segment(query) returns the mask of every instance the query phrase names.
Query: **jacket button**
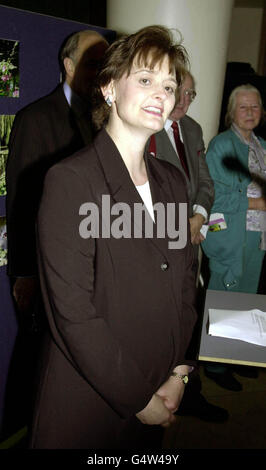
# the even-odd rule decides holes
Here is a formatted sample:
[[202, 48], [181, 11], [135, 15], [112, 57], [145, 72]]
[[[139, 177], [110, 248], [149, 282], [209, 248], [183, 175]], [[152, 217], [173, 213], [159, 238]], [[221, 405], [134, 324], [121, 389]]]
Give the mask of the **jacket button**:
[[161, 264], [161, 267], [162, 271], [166, 271], [168, 269], [169, 265], [167, 262], [165, 262]]

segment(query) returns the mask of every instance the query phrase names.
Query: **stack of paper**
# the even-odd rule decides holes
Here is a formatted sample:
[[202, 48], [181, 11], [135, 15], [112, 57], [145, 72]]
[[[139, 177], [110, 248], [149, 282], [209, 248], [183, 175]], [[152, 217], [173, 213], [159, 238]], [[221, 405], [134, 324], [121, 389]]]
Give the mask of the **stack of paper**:
[[266, 346], [266, 313], [256, 309], [245, 311], [213, 309], [209, 309], [209, 329], [208, 333], [211, 335], [216, 336], [241, 340], [247, 342], [263, 346]]

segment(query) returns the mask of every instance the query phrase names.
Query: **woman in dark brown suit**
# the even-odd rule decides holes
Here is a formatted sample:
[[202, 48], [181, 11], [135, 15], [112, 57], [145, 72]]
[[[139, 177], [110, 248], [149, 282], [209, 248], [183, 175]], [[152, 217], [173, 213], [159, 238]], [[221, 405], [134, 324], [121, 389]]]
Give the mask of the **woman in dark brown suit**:
[[[181, 46], [174, 43], [170, 31], [160, 26], [151, 26], [118, 40], [109, 48], [99, 75], [100, 105], [95, 111], [96, 120], [100, 126], [107, 124], [98, 134], [93, 144], [71, 157], [54, 166], [47, 174], [38, 220], [37, 232], [40, 274], [43, 296], [50, 327], [44, 350], [31, 439], [31, 448], [130, 448], [160, 446], [153, 432], [171, 424], [175, 420], [174, 413], [180, 403], [191, 364], [186, 355], [195, 319], [194, 302], [195, 289], [192, 269], [193, 253], [189, 240], [187, 219], [182, 212], [180, 222], [179, 203], [187, 203], [185, 184], [179, 171], [171, 165], [144, 154], [145, 145], [150, 135], [161, 130], [175, 103], [175, 96], [185, 61], [185, 54]], [[135, 219], [135, 209], [145, 202], [145, 226]], [[170, 206], [179, 232], [172, 231], [168, 217], [162, 218]], [[145, 232], [146, 225], [153, 229], [153, 235]], [[161, 210], [154, 210], [157, 202]]]

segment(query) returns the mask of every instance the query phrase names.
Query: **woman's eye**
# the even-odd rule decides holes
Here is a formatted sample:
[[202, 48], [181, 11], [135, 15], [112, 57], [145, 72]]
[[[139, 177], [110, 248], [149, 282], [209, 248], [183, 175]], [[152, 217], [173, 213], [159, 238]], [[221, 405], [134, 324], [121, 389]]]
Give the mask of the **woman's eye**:
[[165, 89], [167, 92], [167, 93], [172, 94], [175, 92], [174, 88], [170, 86], [166, 86]]
[[149, 85], [150, 84], [150, 80], [147, 78], [142, 78], [141, 80], [140, 78], [140, 83], [142, 83], [144, 85]]

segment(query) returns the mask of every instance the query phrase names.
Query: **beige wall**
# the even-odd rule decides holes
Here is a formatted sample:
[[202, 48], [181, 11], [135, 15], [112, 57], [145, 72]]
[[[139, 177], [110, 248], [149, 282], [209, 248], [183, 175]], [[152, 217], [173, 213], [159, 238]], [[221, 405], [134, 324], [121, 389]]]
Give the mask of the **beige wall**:
[[257, 71], [258, 63], [260, 41], [263, 13], [263, 8], [242, 8], [238, 7], [233, 9], [229, 39], [228, 53], [227, 62], [243, 62], [250, 63], [254, 70]]
[[152, 24], [162, 24], [172, 28], [176, 28], [182, 33], [184, 45], [189, 53], [192, 73], [196, 79], [197, 99], [192, 104], [189, 110], [189, 115], [198, 121], [202, 127], [206, 146], [212, 137], [217, 134], [221, 106], [228, 47], [228, 42], [232, 11], [234, 0], [107, 0], [107, 27], [115, 30], [119, 33], [130, 33], [144, 26]]

